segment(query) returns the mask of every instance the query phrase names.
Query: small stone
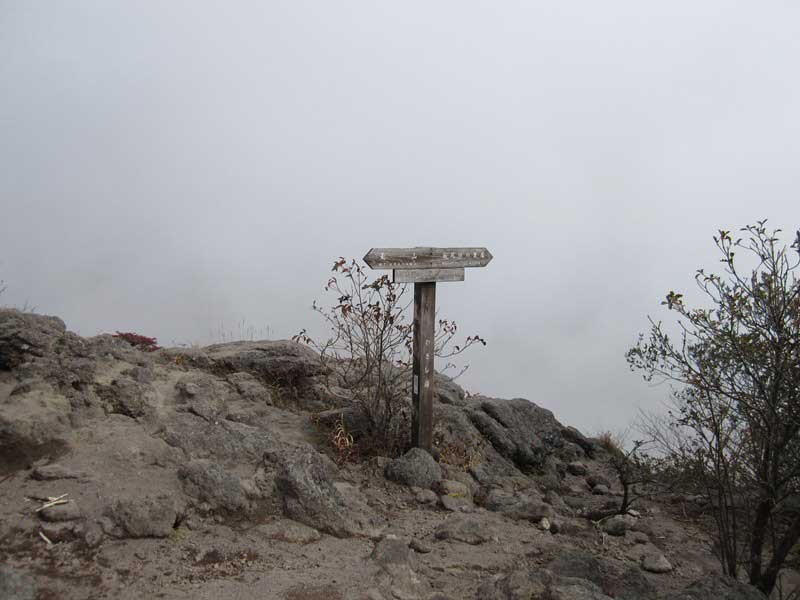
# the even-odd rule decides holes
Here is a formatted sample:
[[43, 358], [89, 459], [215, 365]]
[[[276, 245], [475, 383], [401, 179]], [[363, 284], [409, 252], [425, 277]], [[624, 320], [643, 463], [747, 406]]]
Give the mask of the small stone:
[[646, 571], [658, 574], [666, 573], [672, 571], [673, 568], [671, 564], [663, 554], [659, 553], [650, 553], [642, 556], [642, 568]]
[[444, 495], [439, 497], [442, 506], [447, 510], [454, 512], [470, 512], [473, 510], [474, 506], [471, 499], [467, 497], [459, 496]]
[[58, 522], [76, 520], [83, 518], [82, 514], [78, 506], [74, 501], [70, 500], [65, 504], [55, 505], [42, 509], [38, 514], [42, 520], [50, 522]]
[[458, 481], [445, 479], [437, 482], [432, 486], [440, 495], [439, 500], [446, 510], [455, 511], [470, 512], [474, 507], [470, 491], [468, 487], [463, 483]]
[[176, 520], [176, 512], [173, 500], [169, 496], [161, 495], [120, 499], [114, 502], [111, 508], [111, 515], [115, 522], [122, 527], [129, 537], [166, 537], [171, 534]]
[[538, 500], [526, 497], [520, 497], [518, 503], [503, 512], [513, 519], [526, 520], [536, 524], [544, 518], [550, 519], [555, 516], [555, 512], [552, 506]]
[[35, 468], [31, 474], [32, 479], [40, 481], [50, 481], [64, 479], [78, 479], [81, 475], [81, 474], [60, 464], [51, 464]]
[[180, 391], [182, 391], [186, 396], [193, 397], [199, 394], [201, 388], [197, 384], [190, 382], [185, 382], [187, 383], [182, 383]]
[[441, 468], [432, 456], [424, 450], [419, 448], [412, 448], [403, 456], [394, 460], [386, 466], [384, 473], [386, 478], [406, 486], [412, 486], [427, 489], [431, 487], [433, 483], [441, 479]]
[[409, 544], [410, 548], [419, 553], [424, 554], [432, 552], [432, 547], [422, 541], [415, 538]]
[[603, 531], [609, 535], [616, 536], [624, 536], [626, 532], [635, 521], [633, 518], [626, 515], [614, 515], [603, 522]]
[[631, 531], [630, 538], [633, 544], [646, 544], [650, 541], [649, 537], [646, 533], [639, 531]]
[[452, 540], [461, 541], [472, 545], [476, 545], [496, 539], [496, 534], [494, 530], [486, 524], [474, 518], [462, 517], [456, 517], [454, 516], [440, 525], [435, 532], [435, 538], [438, 540]]
[[471, 497], [470, 491], [464, 483], [457, 481], [444, 479], [439, 481], [434, 484], [434, 489], [441, 495], [447, 495], [457, 497]]
[[438, 502], [438, 498], [436, 494], [431, 490], [427, 489], [419, 489], [415, 494], [415, 499], [418, 503], [426, 505], [434, 505]]
[[586, 475], [587, 471], [586, 465], [578, 461], [574, 461], [567, 464], [567, 471], [571, 474], [577, 476], [582, 476]]
[[279, 520], [259, 526], [257, 532], [270, 539], [292, 543], [305, 544], [311, 543], [321, 539], [321, 535], [318, 530], [298, 522], [288, 519], [279, 519]]
[[608, 486], [601, 484], [596, 484], [592, 489], [592, 494], [597, 495], [606, 495], [610, 493]]
[[599, 475], [588, 475], [585, 480], [587, 484], [591, 489], [598, 485], [604, 485], [610, 488], [611, 484], [606, 478]]
[[551, 528], [551, 524], [549, 520], [545, 517], [540, 520], [538, 524], [538, 528], [541, 530], [545, 531], [549, 531]]
[[512, 493], [502, 489], [492, 488], [485, 496], [480, 503], [488, 509], [488, 510], [497, 512], [506, 510], [510, 508], [518, 502], [518, 498]]

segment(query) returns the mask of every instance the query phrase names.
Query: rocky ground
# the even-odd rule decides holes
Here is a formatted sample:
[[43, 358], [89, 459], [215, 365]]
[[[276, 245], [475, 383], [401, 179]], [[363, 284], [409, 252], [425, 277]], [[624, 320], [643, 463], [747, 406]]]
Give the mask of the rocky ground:
[[288, 341], [242, 342], [144, 352], [109, 334], [86, 339], [68, 332], [60, 319], [0, 309], [0, 599], [242, 598], [297, 600], [449, 600], [762, 599], [751, 587], [721, 579], [707, 538], [693, 520], [683, 498], [644, 503], [632, 514], [593, 521], [586, 514], [618, 505], [620, 492], [601, 446], [530, 401], [467, 396], [454, 382], [440, 376], [435, 408], [438, 461], [419, 449], [395, 459], [375, 457], [337, 466], [329, 432], [342, 418], [355, 433], [359, 425], [343, 391], [330, 385], [313, 351]]

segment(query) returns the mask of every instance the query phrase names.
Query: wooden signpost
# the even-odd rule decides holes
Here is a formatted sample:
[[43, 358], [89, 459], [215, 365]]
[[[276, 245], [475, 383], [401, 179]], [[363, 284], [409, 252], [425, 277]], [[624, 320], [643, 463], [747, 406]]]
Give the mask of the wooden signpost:
[[446, 248], [417, 247], [413, 248], [373, 248], [364, 256], [364, 262], [373, 269], [393, 269], [393, 280], [397, 283], [414, 283], [414, 297], [412, 395], [413, 412], [412, 423], [412, 445], [431, 452], [433, 441], [434, 349], [436, 282], [464, 281], [465, 267], [484, 267], [492, 260], [492, 254], [485, 248]]

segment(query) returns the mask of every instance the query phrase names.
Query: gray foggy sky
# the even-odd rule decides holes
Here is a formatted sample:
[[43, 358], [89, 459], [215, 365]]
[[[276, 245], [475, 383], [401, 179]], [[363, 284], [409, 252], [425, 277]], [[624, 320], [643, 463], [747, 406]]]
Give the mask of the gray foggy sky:
[[800, 179], [800, 4], [787, 2], [674, 1], [540, 2], [111, 2], [36, 2], [0, 0], [0, 276], [8, 285], [3, 304], [34, 304], [39, 312], [57, 315], [81, 335], [125, 329], [157, 336], [162, 344], [214, 341], [219, 327], [236, 334], [238, 321], [284, 338], [303, 328], [323, 332], [309, 304], [320, 297], [335, 256], [362, 256], [371, 246], [486, 245], [496, 257], [486, 269], [469, 269], [465, 283], [440, 284], [437, 295], [441, 314], [484, 336], [490, 345], [470, 355], [471, 370], [461, 380], [468, 389], [496, 397], [527, 397], [586, 432], [624, 428], [639, 405], [652, 408], [669, 390], [649, 387], [628, 370], [623, 355], [646, 325], [646, 314], [670, 319], [658, 304], [668, 289], [690, 290], [694, 269], [717, 265], [711, 236], [718, 227], [735, 228], [763, 217], [788, 230], [798, 227]]

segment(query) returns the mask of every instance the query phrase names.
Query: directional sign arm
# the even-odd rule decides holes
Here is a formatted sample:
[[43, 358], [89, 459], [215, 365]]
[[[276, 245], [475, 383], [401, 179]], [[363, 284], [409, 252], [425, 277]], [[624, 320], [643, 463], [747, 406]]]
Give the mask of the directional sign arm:
[[364, 257], [364, 262], [373, 269], [403, 269], [484, 267], [492, 260], [492, 254], [485, 248], [479, 247], [446, 248], [417, 247], [413, 248], [373, 248]]
[[465, 277], [465, 271], [463, 267], [461, 268], [403, 269], [395, 269], [393, 272], [393, 279], [394, 283], [411, 283], [434, 282], [447, 282], [464, 281]]

